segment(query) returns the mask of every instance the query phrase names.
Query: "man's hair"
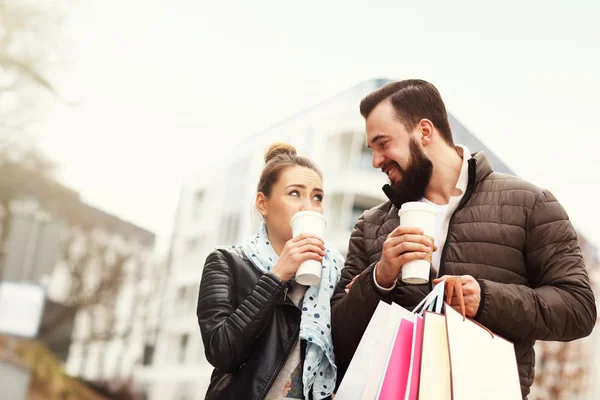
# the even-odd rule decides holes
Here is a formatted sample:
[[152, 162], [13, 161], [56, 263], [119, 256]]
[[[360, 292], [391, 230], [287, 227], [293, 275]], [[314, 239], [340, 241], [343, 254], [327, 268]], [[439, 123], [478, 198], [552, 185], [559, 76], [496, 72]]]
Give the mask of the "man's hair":
[[415, 128], [422, 118], [429, 119], [440, 133], [445, 142], [452, 146], [454, 145], [446, 108], [439, 92], [432, 84], [426, 81], [417, 79], [409, 79], [390, 83], [372, 92], [363, 99], [360, 104], [360, 112], [366, 120], [375, 107], [382, 102], [389, 99], [396, 112], [396, 115], [409, 131]]

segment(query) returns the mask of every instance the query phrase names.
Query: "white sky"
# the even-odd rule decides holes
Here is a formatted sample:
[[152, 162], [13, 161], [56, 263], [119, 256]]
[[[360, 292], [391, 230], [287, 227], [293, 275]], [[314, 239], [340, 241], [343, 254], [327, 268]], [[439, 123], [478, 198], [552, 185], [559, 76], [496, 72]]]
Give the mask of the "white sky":
[[63, 96], [78, 102], [78, 106], [51, 105], [38, 133], [42, 147], [62, 165], [62, 180], [82, 193], [87, 202], [158, 233], [163, 246], [170, 233], [182, 178], [223, 156], [237, 141], [368, 78], [424, 78], [439, 88], [449, 111], [523, 177], [552, 191], [564, 205], [576, 226], [594, 242], [600, 244], [599, 124], [596, 118], [600, 91], [600, 1], [453, 1], [271, 1], [126, 0], [78, 0], [65, 29], [69, 54], [68, 69], [57, 80]]

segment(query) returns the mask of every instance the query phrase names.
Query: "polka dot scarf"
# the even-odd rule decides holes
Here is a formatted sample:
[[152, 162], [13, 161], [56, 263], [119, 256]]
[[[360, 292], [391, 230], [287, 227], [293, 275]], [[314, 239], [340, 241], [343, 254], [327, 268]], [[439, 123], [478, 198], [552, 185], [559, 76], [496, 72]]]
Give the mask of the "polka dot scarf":
[[[341, 270], [344, 264], [344, 259], [338, 251], [330, 247], [326, 244], [326, 254], [322, 263], [321, 283], [309, 287], [301, 304], [302, 312], [300, 330], [300, 338], [306, 341], [306, 351], [303, 368], [303, 383], [304, 397], [308, 399], [310, 391], [314, 400], [324, 399], [331, 395], [335, 387], [337, 371], [332, 344], [330, 300], [341, 275]], [[271, 270], [279, 258], [270, 244], [264, 224], [262, 230], [250, 238], [242, 248], [247, 257], [260, 269], [266, 272]]]

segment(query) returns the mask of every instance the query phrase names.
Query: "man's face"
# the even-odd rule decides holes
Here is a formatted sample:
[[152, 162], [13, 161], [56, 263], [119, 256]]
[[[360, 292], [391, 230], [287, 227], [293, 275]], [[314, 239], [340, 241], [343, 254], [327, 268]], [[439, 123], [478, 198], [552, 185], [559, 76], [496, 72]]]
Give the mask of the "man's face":
[[424, 153], [419, 140], [418, 141], [420, 131], [418, 127], [410, 133], [398, 118], [392, 105], [389, 101], [384, 101], [375, 107], [366, 121], [367, 146], [373, 150], [373, 167], [381, 169], [388, 177], [393, 188], [402, 203], [409, 201], [417, 201], [424, 197], [426, 189], [430, 181], [433, 170], [433, 164]]

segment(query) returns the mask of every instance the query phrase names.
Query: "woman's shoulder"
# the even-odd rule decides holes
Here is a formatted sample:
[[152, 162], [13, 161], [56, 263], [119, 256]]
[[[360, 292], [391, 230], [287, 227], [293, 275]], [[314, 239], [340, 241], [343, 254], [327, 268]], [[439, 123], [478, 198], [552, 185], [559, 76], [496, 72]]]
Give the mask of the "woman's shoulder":
[[248, 260], [241, 247], [242, 246], [222, 246], [216, 248], [207, 256], [205, 264], [207, 266], [210, 264], [220, 264], [231, 265], [240, 262], [244, 263], [249, 261]]

